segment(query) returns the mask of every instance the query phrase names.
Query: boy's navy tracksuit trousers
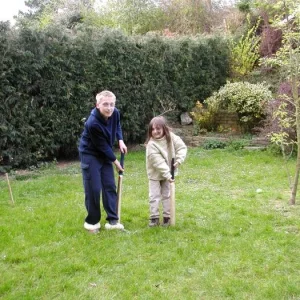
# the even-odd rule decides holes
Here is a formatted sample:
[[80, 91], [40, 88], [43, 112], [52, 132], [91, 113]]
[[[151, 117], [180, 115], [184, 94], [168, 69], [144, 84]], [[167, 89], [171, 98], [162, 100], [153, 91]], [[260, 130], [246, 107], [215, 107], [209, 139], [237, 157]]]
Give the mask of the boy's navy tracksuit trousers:
[[88, 223], [93, 225], [99, 222], [101, 218], [100, 201], [100, 194], [102, 191], [102, 197], [103, 207], [107, 214], [107, 220], [118, 220], [117, 211], [117, 196], [115, 180], [114, 175], [113, 162], [88, 154], [80, 153], [81, 169], [82, 169], [84, 189], [85, 191], [85, 204], [88, 214], [85, 220]]

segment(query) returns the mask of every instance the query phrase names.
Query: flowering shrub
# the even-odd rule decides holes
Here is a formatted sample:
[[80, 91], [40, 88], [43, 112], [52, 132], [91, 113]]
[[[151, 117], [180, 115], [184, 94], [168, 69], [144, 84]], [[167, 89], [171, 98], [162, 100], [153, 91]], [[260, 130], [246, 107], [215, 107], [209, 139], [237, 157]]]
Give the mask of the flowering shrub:
[[208, 131], [214, 130], [215, 128], [215, 113], [211, 106], [210, 109], [206, 109], [201, 102], [197, 100], [195, 108], [193, 110], [190, 114], [198, 127], [199, 132], [204, 129]]
[[[260, 19], [258, 19], [257, 23], [246, 32], [238, 42], [231, 41], [231, 71], [233, 76], [237, 77], [241, 77], [246, 75], [252, 71], [260, 56], [259, 55], [260, 36], [256, 35], [256, 32], [260, 22]], [[248, 23], [250, 22], [248, 19]]]

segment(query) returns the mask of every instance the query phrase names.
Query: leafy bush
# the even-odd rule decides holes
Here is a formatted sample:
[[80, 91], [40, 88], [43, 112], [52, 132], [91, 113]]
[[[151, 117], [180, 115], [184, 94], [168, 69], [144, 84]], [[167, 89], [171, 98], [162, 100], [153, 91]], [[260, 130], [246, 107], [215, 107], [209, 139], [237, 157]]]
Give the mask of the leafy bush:
[[197, 100], [196, 105], [190, 114], [192, 117], [198, 128], [197, 129], [198, 132], [205, 130], [206, 131], [210, 131], [214, 129], [215, 129], [216, 124], [215, 123], [215, 113], [212, 108], [212, 106], [210, 110], [204, 108], [203, 104], [198, 101]]
[[228, 148], [230, 150], [240, 150], [244, 148], [249, 145], [249, 140], [245, 139], [230, 139], [227, 144], [226, 148]]
[[203, 147], [203, 148], [207, 150], [212, 149], [224, 149], [227, 145], [227, 143], [219, 140], [208, 140], [204, 142]]
[[282, 150], [280, 146], [276, 144], [272, 143], [270, 144], [269, 144], [266, 150], [267, 152], [268, 153], [275, 156], [282, 156]]
[[248, 82], [236, 82], [234, 83], [227, 83], [225, 86], [221, 87], [219, 91], [214, 93], [213, 95], [205, 100], [205, 102], [209, 107], [213, 107], [215, 111], [216, 110], [227, 110], [231, 112], [235, 112], [238, 114], [241, 127], [243, 128], [245, 132], [250, 132], [265, 116], [265, 107], [268, 102], [272, 97], [272, 95], [267, 86], [263, 83], [255, 84], [251, 84]]

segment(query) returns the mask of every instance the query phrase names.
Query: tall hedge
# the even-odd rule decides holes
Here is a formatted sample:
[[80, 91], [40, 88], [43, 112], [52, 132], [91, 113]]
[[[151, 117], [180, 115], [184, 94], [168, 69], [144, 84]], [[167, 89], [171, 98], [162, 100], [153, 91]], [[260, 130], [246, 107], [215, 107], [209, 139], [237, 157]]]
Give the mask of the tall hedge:
[[134, 143], [144, 141], [147, 124], [153, 116], [161, 113], [169, 106], [179, 113], [191, 109], [197, 99], [202, 101], [225, 83], [228, 72], [228, 51], [225, 40], [217, 37], [207, 38], [199, 37], [175, 39], [169, 39], [155, 36], [129, 37], [117, 31], [95, 29], [82, 26], [75, 32], [68, 32], [60, 28], [50, 27], [41, 31], [27, 28], [12, 29], [3, 21], [0, 25], [0, 57], [2, 61], [0, 68], [0, 171], [20, 167], [26, 167], [48, 159], [77, 156], [77, 145], [83, 126], [83, 121], [94, 106], [96, 93], [105, 89], [113, 91], [117, 97], [117, 106], [121, 112], [122, 124], [126, 143]]

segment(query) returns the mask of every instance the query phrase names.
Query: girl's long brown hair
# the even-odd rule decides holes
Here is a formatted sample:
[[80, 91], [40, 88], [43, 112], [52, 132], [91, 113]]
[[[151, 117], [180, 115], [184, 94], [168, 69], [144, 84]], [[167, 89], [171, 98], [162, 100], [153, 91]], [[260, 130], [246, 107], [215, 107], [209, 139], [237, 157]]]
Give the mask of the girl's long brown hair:
[[146, 146], [152, 137], [152, 130], [154, 125], [155, 125], [162, 128], [163, 130], [164, 135], [166, 136], [167, 144], [170, 145], [171, 141], [171, 137], [170, 132], [171, 130], [167, 124], [166, 119], [162, 116], [156, 116], [158, 117], [154, 117], [150, 122], [148, 126], [147, 134], [147, 138], [145, 144]]

